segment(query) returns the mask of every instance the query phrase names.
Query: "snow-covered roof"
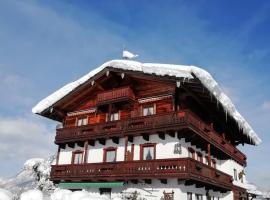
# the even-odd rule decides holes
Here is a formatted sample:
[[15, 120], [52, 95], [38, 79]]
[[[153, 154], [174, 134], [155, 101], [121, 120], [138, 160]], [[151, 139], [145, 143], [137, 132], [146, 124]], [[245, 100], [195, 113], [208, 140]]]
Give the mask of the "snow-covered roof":
[[218, 84], [208, 72], [201, 68], [193, 66], [177, 65], [169, 64], [147, 63], [141, 63], [136, 61], [128, 60], [112, 60], [91, 71], [87, 74], [79, 79], [64, 86], [44, 99], [39, 102], [32, 110], [33, 113], [40, 114], [44, 111], [52, 106], [57, 102], [80, 86], [100, 72], [106, 67], [110, 67], [118, 69], [133, 71], [142, 72], [146, 74], [152, 74], [160, 76], [170, 76], [178, 78], [182, 78], [191, 79], [195, 77], [199, 79], [204, 86], [212, 93], [223, 107], [227, 114], [234, 118], [238, 125], [243, 131], [244, 134], [249, 137], [252, 142], [257, 145], [261, 142], [261, 140], [245, 119], [241, 115], [237, 110], [232, 102], [229, 98], [221, 89]]

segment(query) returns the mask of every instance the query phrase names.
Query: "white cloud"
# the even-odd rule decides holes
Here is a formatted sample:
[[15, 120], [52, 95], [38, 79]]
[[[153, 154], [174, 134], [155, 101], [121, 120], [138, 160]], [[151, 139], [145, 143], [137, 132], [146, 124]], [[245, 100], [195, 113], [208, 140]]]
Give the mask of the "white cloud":
[[[9, 167], [13, 168], [12, 164], [17, 166], [17, 170], [22, 166], [26, 159], [34, 157], [47, 157], [54, 153], [56, 148], [53, 142], [54, 138], [54, 134], [50, 127], [47, 127], [45, 124], [31, 118], [31, 117], [10, 118], [0, 117], [0, 160], [5, 162], [1, 162], [2, 167], [7, 167], [3, 165], [11, 166]], [[1, 176], [5, 176], [5, 174], [0, 174]], [[4, 173], [1, 169], [0, 173]]]

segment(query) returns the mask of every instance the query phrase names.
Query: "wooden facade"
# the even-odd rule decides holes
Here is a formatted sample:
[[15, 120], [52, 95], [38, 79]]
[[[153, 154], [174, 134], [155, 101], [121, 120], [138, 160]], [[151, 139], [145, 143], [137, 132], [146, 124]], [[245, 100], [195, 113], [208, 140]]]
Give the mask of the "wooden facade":
[[[245, 191], [233, 187], [233, 177], [215, 168], [216, 160], [212, 156], [221, 160], [233, 160], [242, 166], [246, 166], [246, 157], [236, 146], [240, 143], [247, 143], [247, 138], [240, 133], [235, 122], [224, 113], [211, 98], [209, 92], [195, 79], [186, 82], [180, 78], [181, 84], [177, 85], [176, 80], [168, 77], [158, 77], [107, 68], [90, 81], [80, 87], [55, 105], [52, 113], [47, 111], [43, 115], [63, 122], [63, 127], [56, 130], [55, 142], [60, 149], [68, 145], [73, 147], [75, 143], [85, 149], [81, 164], [74, 164], [74, 156], [72, 164], [59, 164], [59, 149], [56, 164], [52, 166], [51, 179], [56, 182], [63, 181], [127, 181], [159, 179], [166, 183], [166, 179], [174, 178], [185, 181], [185, 184], [194, 184], [222, 192], [234, 191], [237, 200], [239, 192], [244, 193]], [[141, 136], [147, 145], [157, 148], [149, 139], [151, 135], [157, 135], [162, 140], [166, 140], [165, 135], [181, 138], [207, 153], [204, 157], [200, 152], [196, 153], [198, 160], [194, 157], [188, 158], [156, 159], [156, 152], [153, 160], [142, 160], [142, 144], [140, 160], [134, 160], [134, 144], [129, 151], [126, 143], [132, 143], [135, 137]], [[123, 161], [106, 162], [106, 151], [117, 151], [117, 148], [104, 148], [103, 163], [87, 163], [86, 152], [97, 143], [105, 145], [108, 139], [112, 140], [114, 144], [119, 144], [119, 139], [125, 139], [125, 157]], [[207, 164], [203, 163], [203, 159], [207, 159]]]

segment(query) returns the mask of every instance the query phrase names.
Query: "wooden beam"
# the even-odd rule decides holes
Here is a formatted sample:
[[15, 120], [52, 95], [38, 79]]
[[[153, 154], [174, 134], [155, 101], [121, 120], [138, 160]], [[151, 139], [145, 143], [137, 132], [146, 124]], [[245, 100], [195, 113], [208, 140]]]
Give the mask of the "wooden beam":
[[149, 135], [147, 134], [143, 134], [142, 136], [144, 140], [149, 141]]
[[67, 144], [69, 146], [67, 147], [74, 148], [75, 144], [76, 143], [71, 142]]
[[152, 180], [150, 179], [146, 179], [144, 180], [146, 184], [151, 184], [152, 182]]
[[124, 153], [124, 161], [128, 161], [127, 160], [128, 154], [127, 156], [128, 152], [127, 154], [128, 139], [128, 136], [125, 136], [124, 138], [125, 142]]
[[105, 145], [106, 143], [106, 139], [102, 138], [99, 138], [98, 140], [100, 144]]
[[87, 163], [88, 151], [88, 140], [86, 140], [84, 144], [84, 163]]
[[118, 144], [119, 144], [119, 137], [113, 137], [112, 139], [113, 143]]
[[167, 184], [167, 179], [160, 179], [160, 182], [163, 184]]
[[128, 141], [132, 143], [133, 143], [133, 138], [135, 138], [131, 135], [128, 136]]
[[60, 150], [61, 150], [60, 146], [59, 144], [58, 149], [56, 159], [56, 165], [60, 164], [59, 163]]
[[208, 159], [208, 165], [211, 166], [211, 145], [209, 142], [207, 145]]
[[95, 140], [89, 140], [88, 144], [89, 143], [90, 144], [88, 145], [95, 146]]
[[163, 140], [165, 140], [165, 133], [163, 132], [159, 132], [161, 133], [158, 133], [159, 138]]

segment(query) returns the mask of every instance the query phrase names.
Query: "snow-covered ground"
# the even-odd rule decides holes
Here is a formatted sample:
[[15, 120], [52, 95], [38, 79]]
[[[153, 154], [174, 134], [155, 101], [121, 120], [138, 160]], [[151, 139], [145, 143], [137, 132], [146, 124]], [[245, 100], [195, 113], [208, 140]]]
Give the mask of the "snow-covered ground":
[[[0, 178], [0, 200], [108, 200], [108, 197], [96, 196], [85, 191], [80, 191], [72, 192], [69, 190], [56, 188], [53, 184], [49, 179], [50, 171], [50, 167], [55, 157], [51, 157], [48, 159], [34, 158], [26, 161], [21, 172], [16, 175], [16, 176], [9, 179], [4, 179]], [[116, 198], [113, 200], [117, 200]]]
[[[64, 189], [56, 188], [53, 184], [49, 179], [51, 163], [54, 161], [54, 157], [50, 157], [49, 159], [43, 159], [37, 158], [31, 159], [26, 161], [23, 168], [21, 172], [14, 177], [9, 179], [0, 179], [0, 200], [109, 200], [109, 198], [105, 196], [95, 195], [90, 193], [86, 191], [79, 191], [71, 192], [70, 190]], [[270, 196], [270, 192], [262, 192], [254, 185], [250, 184], [246, 186], [250, 192], [261, 196], [261, 198], [256, 199], [262, 199]], [[121, 197], [117, 197], [112, 200], [121, 200]]]

